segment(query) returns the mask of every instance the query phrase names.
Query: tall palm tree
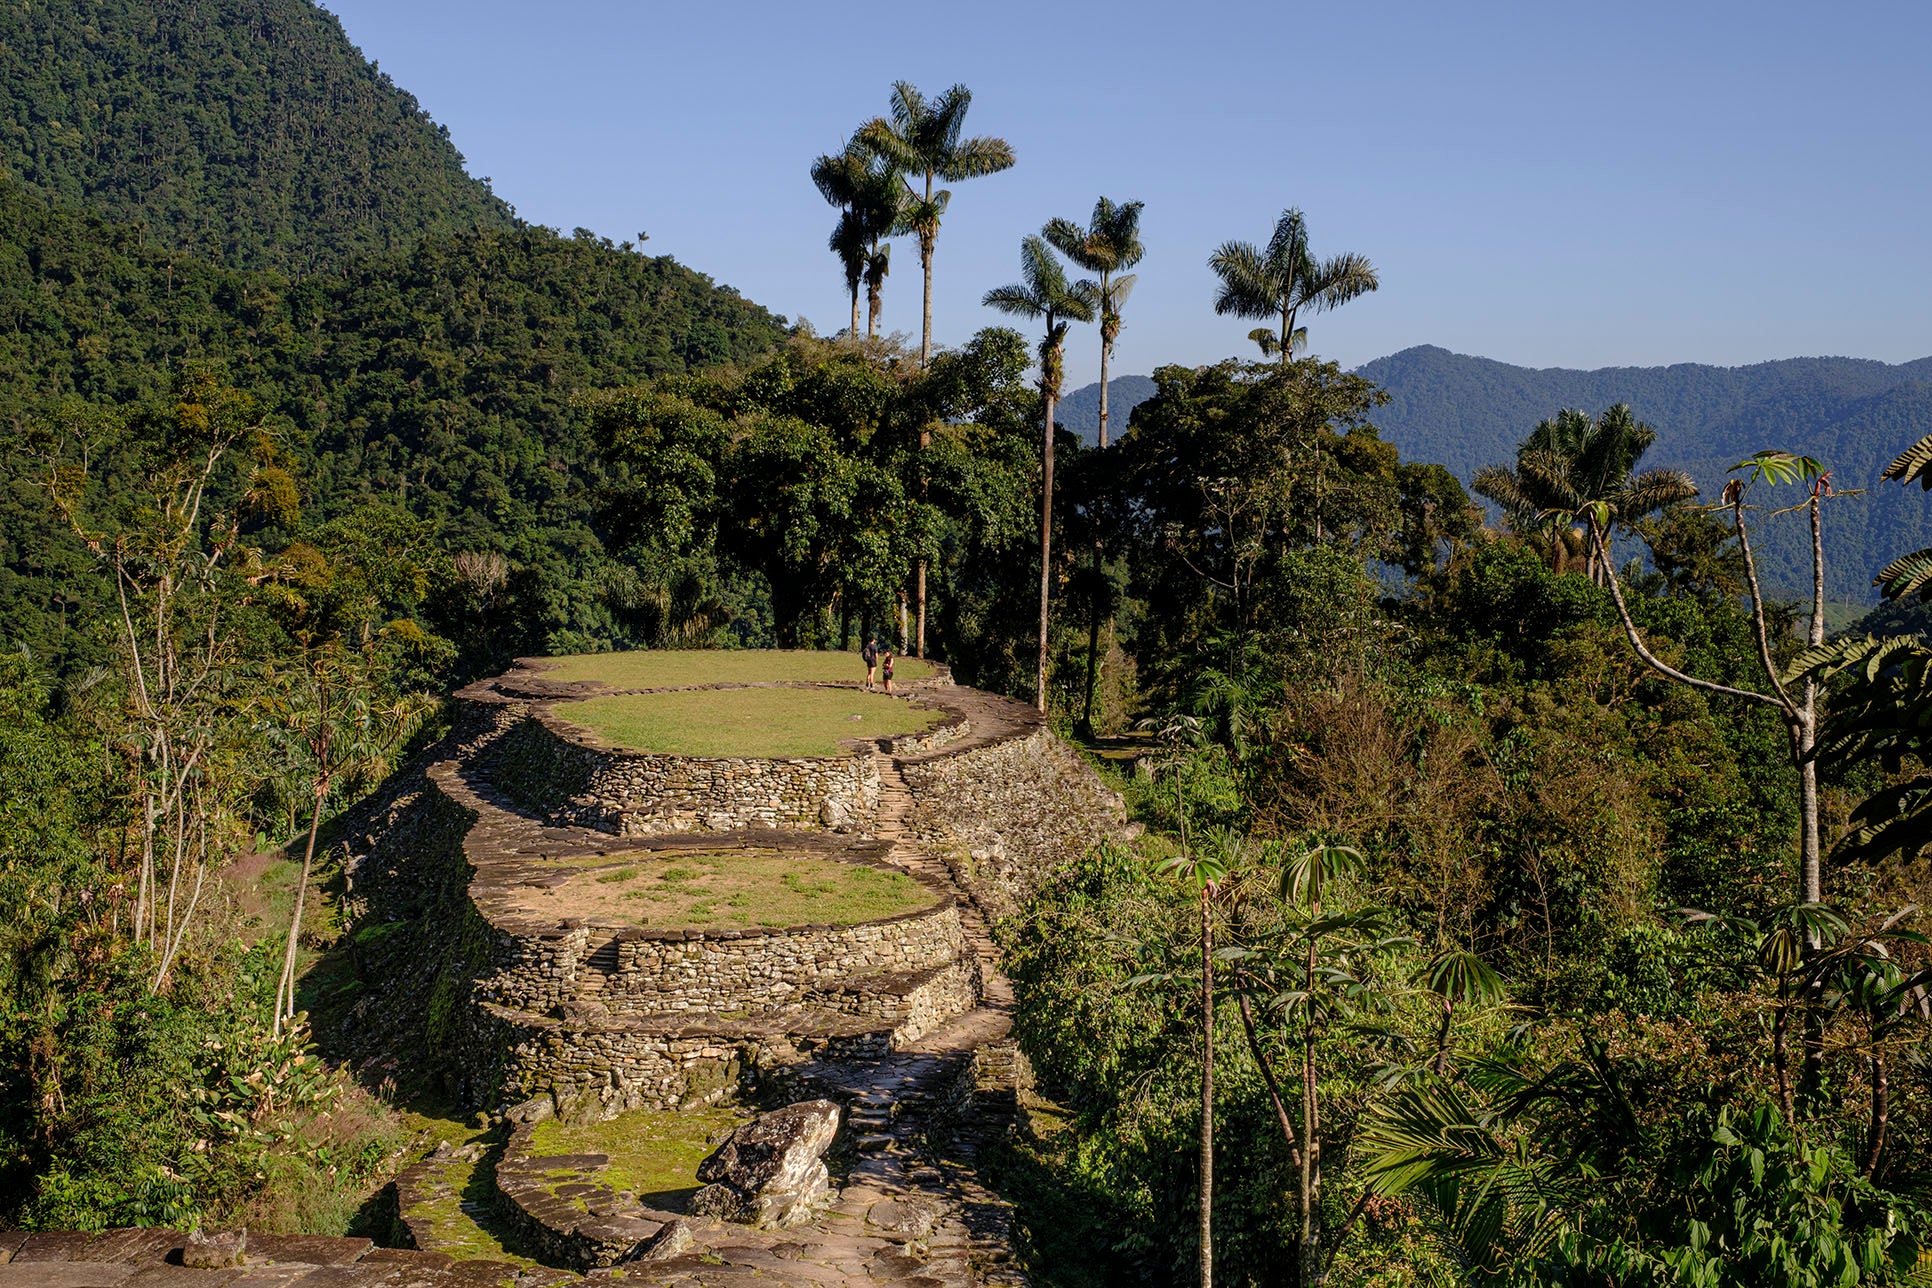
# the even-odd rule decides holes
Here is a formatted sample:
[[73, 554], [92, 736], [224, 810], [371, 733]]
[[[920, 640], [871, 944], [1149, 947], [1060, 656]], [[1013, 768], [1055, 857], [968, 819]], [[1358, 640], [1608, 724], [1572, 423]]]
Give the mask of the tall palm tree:
[[889, 237], [898, 232], [905, 202], [903, 179], [892, 164], [855, 135], [840, 153], [819, 156], [811, 168], [812, 180], [827, 201], [842, 211], [828, 245], [841, 262], [852, 303], [852, 334], [856, 339], [859, 329], [859, 289], [863, 283], [867, 297], [867, 335], [876, 337], [882, 306], [882, 285], [889, 268]]
[[[1635, 418], [1628, 404], [1617, 404], [1594, 420], [1581, 411], [1567, 410], [1538, 424], [1519, 447], [1514, 467], [1492, 466], [1480, 470], [1472, 481], [1473, 490], [1502, 506], [1517, 532], [1542, 534], [1549, 540], [1553, 568], [1560, 571], [1576, 528], [1593, 508], [1601, 514], [1598, 526], [1624, 526], [1698, 495], [1695, 484], [1682, 471], [1660, 468], [1636, 471], [1641, 458], [1657, 438], [1655, 429]], [[1585, 571], [1600, 585], [1608, 574], [1607, 551], [1600, 558], [1595, 543], [1589, 544]]]
[[[908, 81], [895, 82], [888, 117], [876, 118], [860, 129], [858, 139], [905, 174], [903, 200], [894, 232], [912, 232], [919, 240], [923, 283], [920, 367], [929, 365], [932, 345], [932, 262], [937, 233], [951, 197], [951, 190], [934, 188], [937, 181], [953, 183], [1000, 172], [1015, 165], [1012, 145], [996, 137], [962, 138], [964, 121], [971, 102], [971, 91], [958, 83], [930, 101]], [[924, 657], [927, 608], [927, 566], [923, 557], [916, 562], [916, 656]], [[930, 429], [921, 427], [920, 449], [930, 447]]]
[[924, 287], [921, 351], [921, 367], [930, 363], [932, 323], [932, 259], [937, 234], [952, 192], [934, 187], [937, 181], [954, 183], [1003, 171], [1015, 165], [1014, 151], [1007, 141], [994, 137], [962, 138], [964, 121], [971, 102], [971, 91], [957, 84], [930, 101], [907, 81], [894, 83], [889, 118], [876, 118], [861, 129], [858, 138], [904, 173], [907, 202], [900, 216], [899, 230], [915, 234], [919, 240]]
[[1090, 280], [1069, 283], [1064, 269], [1043, 237], [1030, 235], [1022, 244], [1022, 282], [990, 290], [982, 300], [985, 305], [1013, 315], [1042, 319], [1045, 329], [1039, 352], [1043, 406], [1043, 459], [1039, 649], [1035, 704], [1043, 713], [1047, 707], [1048, 636], [1055, 410], [1064, 374], [1064, 341], [1070, 323], [1092, 321], [1099, 306], [1099, 288]]
[[1306, 345], [1306, 327], [1297, 325], [1298, 316], [1331, 310], [1379, 287], [1378, 273], [1366, 258], [1349, 252], [1321, 261], [1310, 255], [1303, 214], [1292, 207], [1282, 214], [1265, 249], [1246, 242], [1226, 241], [1210, 256], [1209, 265], [1223, 283], [1214, 304], [1217, 314], [1263, 319], [1278, 319], [1278, 331], [1262, 327], [1250, 333], [1265, 356], [1278, 356], [1284, 366], [1291, 360], [1293, 351]]
[[851, 315], [849, 335], [856, 341], [860, 333], [860, 290], [864, 281], [867, 262], [867, 251], [863, 222], [856, 212], [848, 209], [842, 212], [828, 240], [828, 247], [840, 262], [850, 299]]
[[1139, 221], [1145, 203], [1137, 200], [1118, 204], [1103, 196], [1097, 200], [1088, 224], [1084, 229], [1067, 219], [1051, 219], [1042, 232], [1048, 242], [1078, 267], [1098, 275], [1101, 350], [1099, 431], [1098, 444], [1104, 448], [1109, 444], [1109, 400], [1108, 377], [1111, 354], [1121, 327], [1120, 309], [1135, 283], [1135, 275], [1113, 276], [1137, 264], [1145, 252], [1139, 236]]

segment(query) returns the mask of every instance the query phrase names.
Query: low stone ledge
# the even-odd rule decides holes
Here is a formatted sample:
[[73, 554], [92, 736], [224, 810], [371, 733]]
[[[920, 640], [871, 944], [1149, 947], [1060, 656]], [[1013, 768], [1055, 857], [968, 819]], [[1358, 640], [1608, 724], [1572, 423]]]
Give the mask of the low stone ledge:
[[[539, 1156], [533, 1146], [533, 1123], [514, 1126], [496, 1170], [494, 1206], [519, 1239], [541, 1262], [585, 1272], [624, 1263], [667, 1224], [679, 1219], [676, 1214], [644, 1207], [632, 1193], [614, 1190], [596, 1179], [609, 1162], [604, 1154]], [[554, 1174], [575, 1171], [582, 1179], [564, 1182]]]

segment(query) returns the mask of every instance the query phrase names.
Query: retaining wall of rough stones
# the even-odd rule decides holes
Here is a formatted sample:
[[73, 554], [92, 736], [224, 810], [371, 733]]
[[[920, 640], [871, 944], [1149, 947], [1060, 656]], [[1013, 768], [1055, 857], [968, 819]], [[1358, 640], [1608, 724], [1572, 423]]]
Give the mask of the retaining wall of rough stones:
[[764, 827], [796, 830], [839, 829], [859, 826], [876, 812], [880, 782], [870, 755], [864, 752], [829, 758], [762, 759], [690, 757], [586, 745], [581, 734], [553, 716], [533, 712], [504, 737], [491, 772], [497, 785], [556, 821], [628, 836]]
[[659, 931], [636, 927], [618, 929], [581, 925], [506, 939], [494, 971], [477, 983], [478, 998], [506, 1007], [541, 1013], [568, 1001], [593, 1001], [614, 1015], [738, 1012], [791, 1004], [819, 986], [871, 974], [924, 971], [956, 960], [964, 951], [964, 938], [955, 902], [947, 896], [928, 909], [886, 920], [847, 926], [814, 925], [776, 929]]
[[1044, 727], [1024, 736], [901, 765], [901, 773], [914, 798], [908, 828], [916, 838], [961, 864], [981, 905], [995, 917], [1010, 915], [1025, 906], [1046, 876], [1079, 858], [1097, 841], [1119, 835], [1125, 824], [1124, 804], [1074, 751]]
[[764, 1046], [755, 1036], [725, 1036], [702, 1024], [686, 1030], [659, 1022], [620, 1019], [565, 1020], [487, 1005], [480, 1006], [480, 1030], [487, 1025], [490, 1045], [500, 1051], [505, 1075], [500, 1089], [506, 1104], [550, 1093], [561, 1116], [572, 1121], [595, 1121], [634, 1109], [674, 1110], [701, 1107], [735, 1097], [754, 1081]]
[[892, 1024], [893, 1042], [902, 1046], [914, 1042], [951, 1019], [977, 1007], [982, 1000], [980, 971], [977, 959], [968, 952], [926, 971], [898, 972], [841, 981], [811, 993], [805, 1001], [810, 1008]]

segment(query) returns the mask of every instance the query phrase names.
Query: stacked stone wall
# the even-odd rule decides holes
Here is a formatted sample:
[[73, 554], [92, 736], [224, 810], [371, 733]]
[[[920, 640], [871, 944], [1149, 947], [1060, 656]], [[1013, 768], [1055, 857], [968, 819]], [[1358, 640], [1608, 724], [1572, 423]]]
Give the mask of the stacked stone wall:
[[495, 970], [477, 985], [479, 998], [512, 1009], [541, 1013], [573, 1000], [594, 1002], [613, 1015], [737, 1013], [790, 1004], [819, 986], [870, 974], [923, 971], [957, 960], [965, 946], [955, 902], [946, 897], [929, 909], [890, 919], [847, 926], [812, 925], [779, 929], [655, 931], [643, 928], [575, 927], [505, 938], [506, 950]]
[[913, 794], [911, 834], [960, 864], [982, 906], [995, 916], [1010, 915], [1026, 905], [1046, 876], [1081, 857], [1096, 841], [1119, 835], [1125, 823], [1121, 797], [1107, 789], [1088, 764], [1043, 726], [1021, 737], [903, 764], [899, 771]]
[[748, 827], [806, 830], [849, 827], [871, 817], [878, 805], [879, 779], [870, 756], [862, 752], [837, 757], [778, 759], [688, 757], [586, 745], [582, 734], [552, 717], [532, 713], [508, 732], [494, 758], [491, 777], [500, 788], [556, 821], [626, 836], [723, 831]]

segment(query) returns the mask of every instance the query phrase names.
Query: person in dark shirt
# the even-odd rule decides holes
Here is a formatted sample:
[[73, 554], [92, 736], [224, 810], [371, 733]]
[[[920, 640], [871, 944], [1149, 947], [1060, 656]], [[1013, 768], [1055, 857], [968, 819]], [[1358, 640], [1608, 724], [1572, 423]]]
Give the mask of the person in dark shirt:
[[884, 692], [889, 694], [893, 692], [892, 682], [893, 678], [894, 656], [892, 652], [888, 647], [883, 653], [881, 658], [883, 686]]
[[866, 667], [866, 675], [865, 686], [868, 691], [874, 687], [874, 678], [879, 652], [875, 637], [868, 637], [861, 651], [861, 657]]

